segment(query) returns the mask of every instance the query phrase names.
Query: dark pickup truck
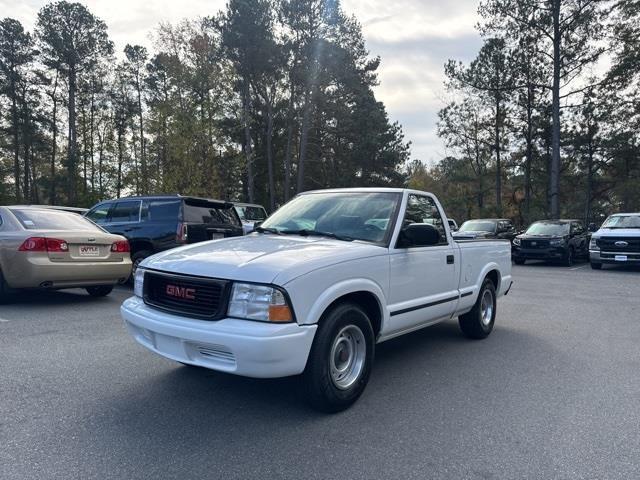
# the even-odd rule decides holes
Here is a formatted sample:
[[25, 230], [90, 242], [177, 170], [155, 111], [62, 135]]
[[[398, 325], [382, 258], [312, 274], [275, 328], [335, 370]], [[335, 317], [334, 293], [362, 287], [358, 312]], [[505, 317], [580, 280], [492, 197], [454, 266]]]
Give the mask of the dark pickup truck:
[[243, 235], [242, 225], [232, 203], [202, 198], [176, 195], [130, 197], [102, 202], [93, 207], [85, 216], [111, 233], [123, 235], [129, 240], [134, 272], [138, 264], [145, 258], [155, 253], [191, 243]]
[[590, 234], [579, 220], [544, 220], [533, 223], [524, 234], [518, 235], [513, 242], [513, 261], [520, 266], [528, 260], [540, 260], [560, 262], [567, 266], [571, 266], [577, 257], [588, 258]]

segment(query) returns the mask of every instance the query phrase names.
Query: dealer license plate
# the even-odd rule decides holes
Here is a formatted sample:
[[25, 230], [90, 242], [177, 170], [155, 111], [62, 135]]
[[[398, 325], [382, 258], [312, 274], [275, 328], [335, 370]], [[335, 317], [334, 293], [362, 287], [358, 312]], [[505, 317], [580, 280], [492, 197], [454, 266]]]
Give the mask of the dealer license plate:
[[100, 250], [98, 246], [92, 245], [81, 245], [79, 248], [79, 252], [80, 256], [89, 257], [96, 257], [100, 255]]

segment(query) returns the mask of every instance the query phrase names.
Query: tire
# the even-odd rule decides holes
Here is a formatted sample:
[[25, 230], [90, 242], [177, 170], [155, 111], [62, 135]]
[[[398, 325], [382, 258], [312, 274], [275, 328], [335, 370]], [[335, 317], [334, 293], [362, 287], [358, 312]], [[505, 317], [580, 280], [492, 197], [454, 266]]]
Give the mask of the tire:
[[494, 326], [497, 306], [495, 286], [491, 280], [486, 278], [483, 283], [477, 299], [471, 311], [463, 315], [459, 316], [459, 326], [464, 335], [473, 339], [485, 339], [492, 331]]
[[526, 259], [515, 259], [514, 262], [517, 265], [524, 265], [526, 263]]
[[2, 271], [0, 271], [0, 305], [5, 304], [9, 302], [10, 293], [9, 290], [10, 290], [6, 282], [2, 273]]
[[103, 297], [109, 295], [113, 289], [113, 285], [103, 285], [99, 286], [86, 287], [86, 290], [89, 295], [93, 297]]
[[567, 252], [567, 254], [563, 262], [564, 266], [570, 267], [573, 266], [574, 262], [575, 255], [573, 247], [570, 247]]
[[590, 264], [592, 269], [597, 270], [601, 270], [602, 268], [602, 263], [597, 263], [591, 262]]
[[374, 334], [370, 320], [364, 310], [355, 303], [342, 303], [331, 309], [321, 321], [312, 346], [306, 368], [302, 377], [306, 395], [309, 402], [315, 409], [328, 413], [334, 413], [347, 409], [360, 397], [368, 382], [373, 364], [375, 344]]
[[136, 252], [131, 255], [132, 265], [132, 271], [130, 276], [128, 280], [129, 283], [132, 283], [134, 278], [135, 272], [139, 264], [146, 258], [152, 255], [153, 252], [146, 250], [141, 250]]

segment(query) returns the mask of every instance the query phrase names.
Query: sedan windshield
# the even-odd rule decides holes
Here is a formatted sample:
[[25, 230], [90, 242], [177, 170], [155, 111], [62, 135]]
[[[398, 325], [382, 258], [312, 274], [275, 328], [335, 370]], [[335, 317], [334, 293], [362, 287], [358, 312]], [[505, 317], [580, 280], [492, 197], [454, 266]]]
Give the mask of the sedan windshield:
[[285, 234], [322, 235], [345, 240], [360, 240], [379, 244], [383, 244], [389, 235], [393, 215], [401, 198], [400, 193], [377, 193], [323, 192], [300, 195], [284, 206], [264, 222], [260, 231]]
[[605, 228], [616, 229], [620, 229], [631, 228], [636, 229], [640, 228], [640, 215], [619, 215], [610, 217], [606, 220], [602, 227]]
[[464, 222], [458, 231], [465, 232], [488, 232], [492, 233], [496, 231], [496, 223], [489, 221], [478, 221], [472, 220]]
[[555, 222], [557, 223], [546, 222], [541, 223], [534, 223], [527, 229], [526, 234], [529, 235], [554, 236], [563, 236], [569, 234], [569, 224], [567, 223]]
[[52, 210], [22, 209], [11, 209], [11, 211], [19, 221], [24, 228], [30, 230], [80, 230], [103, 231], [93, 223], [78, 214]]

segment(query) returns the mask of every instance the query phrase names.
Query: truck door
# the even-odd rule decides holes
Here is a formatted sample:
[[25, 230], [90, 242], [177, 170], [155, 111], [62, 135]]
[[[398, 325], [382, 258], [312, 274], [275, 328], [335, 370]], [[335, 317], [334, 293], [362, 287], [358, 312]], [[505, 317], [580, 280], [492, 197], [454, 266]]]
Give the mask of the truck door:
[[440, 234], [439, 242], [434, 246], [398, 248], [398, 243], [390, 245], [390, 295], [389, 300], [390, 318], [388, 331], [384, 334], [391, 334], [438, 321], [452, 315], [458, 303], [458, 289], [460, 261], [459, 249], [445, 228], [442, 214], [434, 197], [410, 193], [407, 198], [407, 203], [401, 229], [413, 223], [422, 223], [434, 225]]

